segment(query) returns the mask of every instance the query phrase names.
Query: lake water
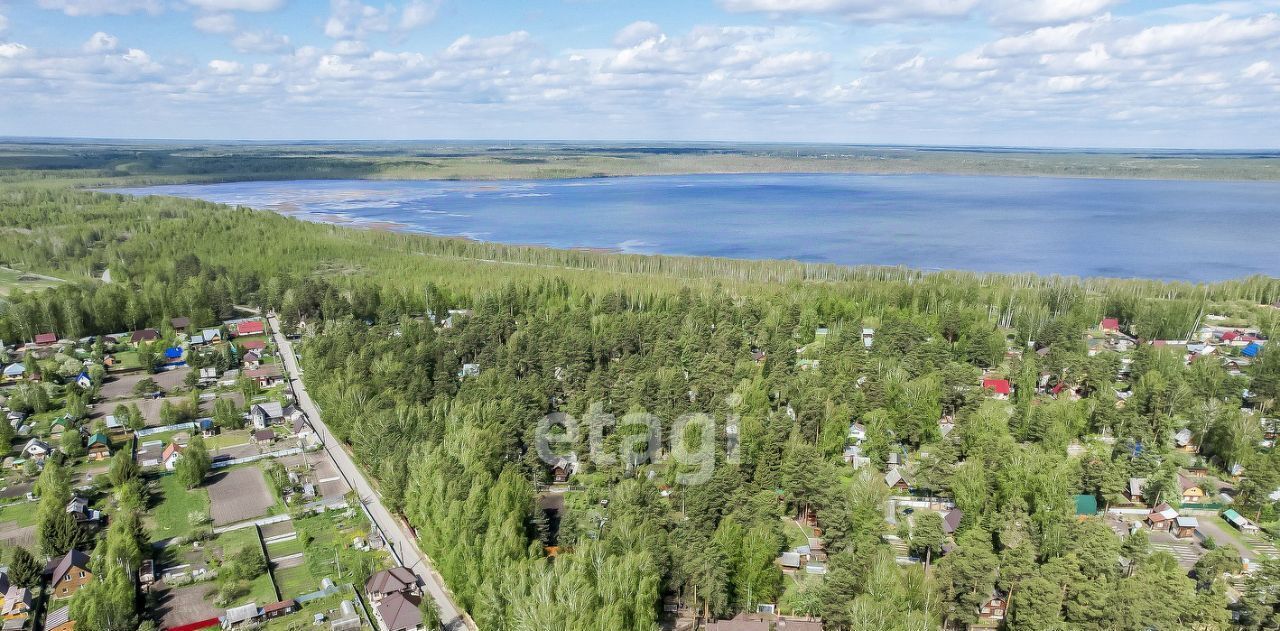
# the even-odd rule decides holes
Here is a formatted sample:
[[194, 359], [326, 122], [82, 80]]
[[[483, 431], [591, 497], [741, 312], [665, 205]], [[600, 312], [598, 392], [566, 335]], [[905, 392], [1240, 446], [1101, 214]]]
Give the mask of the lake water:
[[905, 266], [916, 268], [1218, 281], [1253, 274], [1280, 275], [1280, 182], [1156, 181], [926, 175], [894, 176], [823, 174], [704, 175], [491, 182], [323, 180], [248, 182], [118, 189], [114, 192], [181, 196], [284, 212], [303, 219], [561, 248], [606, 248], [627, 252]]

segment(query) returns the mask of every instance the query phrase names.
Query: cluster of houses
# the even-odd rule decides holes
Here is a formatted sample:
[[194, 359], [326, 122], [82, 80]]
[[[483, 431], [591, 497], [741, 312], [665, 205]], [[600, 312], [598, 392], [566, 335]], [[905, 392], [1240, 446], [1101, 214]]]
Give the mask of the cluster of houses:
[[411, 571], [402, 566], [378, 571], [366, 581], [365, 592], [369, 602], [373, 607], [375, 616], [384, 631], [421, 631], [423, 627], [423, 619], [419, 608], [423, 595], [418, 579]]
[[283, 601], [274, 602], [260, 607], [255, 603], [249, 603], [228, 609], [220, 619], [222, 629], [231, 629], [255, 627], [266, 621], [292, 613], [298, 610], [299, 606], [295, 599], [288, 599]]
[[[66, 554], [51, 560], [43, 572], [43, 577], [47, 582], [51, 600], [47, 606], [48, 612], [45, 616], [44, 631], [73, 631], [76, 623], [70, 619], [70, 606], [65, 602], [94, 580], [94, 576], [89, 567], [89, 555], [81, 551], [73, 550]], [[30, 628], [30, 619], [33, 614], [35, 597], [32, 590], [12, 583], [7, 573], [0, 570], [0, 594], [4, 594], [0, 602], [0, 628], [6, 631]]]

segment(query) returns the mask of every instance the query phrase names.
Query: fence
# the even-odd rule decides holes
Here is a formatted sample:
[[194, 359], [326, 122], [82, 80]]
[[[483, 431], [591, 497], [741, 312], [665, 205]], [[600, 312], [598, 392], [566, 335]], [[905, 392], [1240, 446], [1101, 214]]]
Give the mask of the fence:
[[285, 457], [302, 453], [302, 448], [292, 448], [288, 449], [253, 455], [235, 459], [219, 460], [212, 462], [211, 468], [215, 469], [228, 467], [234, 465], [248, 463], [267, 458]]
[[195, 422], [188, 422], [160, 427], [153, 427], [140, 429], [135, 431], [135, 436], [141, 438], [152, 435], [166, 432], [182, 430], [194, 430], [197, 426]]

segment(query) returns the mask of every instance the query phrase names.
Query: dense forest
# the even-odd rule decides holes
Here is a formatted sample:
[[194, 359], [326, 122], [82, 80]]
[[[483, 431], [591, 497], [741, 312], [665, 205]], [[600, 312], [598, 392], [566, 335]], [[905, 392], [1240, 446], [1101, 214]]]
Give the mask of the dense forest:
[[[666, 602], [715, 618], [777, 602], [785, 613], [820, 616], [828, 630], [963, 628], [992, 593], [1008, 594], [1012, 629], [1264, 629], [1280, 623], [1280, 562], [1266, 560], [1227, 598], [1242, 561], [1229, 545], [1207, 553], [1188, 571], [1149, 543], [1143, 531], [1122, 537], [1098, 517], [1077, 518], [1073, 497], [1090, 494], [1102, 506], [1123, 502], [1128, 479], [1145, 478], [1148, 495], [1176, 487], [1178, 470], [1193, 458], [1175, 449], [1173, 433], [1190, 427], [1204, 468], [1224, 476], [1237, 464], [1248, 473], [1237, 486], [1235, 507], [1265, 527], [1280, 518], [1270, 493], [1280, 486], [1280, 456], [1261, 446], [1261, 424], [1280, 393], [1280, 353], [1263, 353], [1242, 375], [1144, 342], [1188, 339], [1212, 314], [1275, 334], [1280, 279], [1256, 277], [1206, 286], [1133, 280], [1015, 276], [567, 252], [338, 228], [189, 200], [126, 197], [76, 190], [51, 171], [12, 171], [0, 187], [0, 265], [64, 279], [47, 291], [14, 291], [0, 299], [0, 339], [12, 344], [48, 330], [69, 338], [137, 329], [183, 314], [202, 327], [232, 316], [236, 304], [275, 310], [289, 333], [301, 333], [306, 378], [330, 425], [377, 480], [388, 506], [408, 517], [460, 603], [483, 629], [655, 629]], [[948, 543], [936, 519], [920, 517], [906, 530], [886, 523], [886, 463], [899, 453], [909, 458], [916, 492], [952, 500], [964, 517]], [[581, 460], [553, 524], [541, 502], [554, 471], [535, 446], [548, 414], [578, 419], [584, 427], [559, 437]], [[796, 522], [813, 518], [829, 558], [823, 580], [794, 582], [776, 563]], [[1117, 318], [1139, 344], [1126, 355], [1090, 352], [1085, 336], [1105, 317]], [[588, 458], [590, 425], [615, 455], [648, 431], [650, 414], [664, 438], [654, 457]], [[868, 465], [856, 470], [842, 459], [852, 422], [865, 427]], [[1014, 388], [1008, 400], [992, 399], [980, 384], [990, 372], [1005, 376]], [[922, 562], [901, 565], [884, 537], [896, 531]], [[1043, 375], [1079, 396], [1046, 396]], [[955, 427], [944, 435], [938, 421], [948, 416]]]

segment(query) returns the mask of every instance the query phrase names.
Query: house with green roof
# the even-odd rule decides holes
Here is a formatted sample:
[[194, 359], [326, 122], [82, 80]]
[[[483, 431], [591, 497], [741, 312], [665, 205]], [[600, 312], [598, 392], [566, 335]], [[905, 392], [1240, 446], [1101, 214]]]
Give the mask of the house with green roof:
[[1252, 534], [1258, 533], [1260, 530], [1259, 526], [1246, 518], [1233, 509], [1228, 509], [1221, 515], [1225, 520], [1243, 533]]
[[87, 448], [89, 457], [95, 460], [102, 460], [110, 457], [112, 453], [112, 445], [109, 437], [103, 433], [95, 433], [89, 439]]

